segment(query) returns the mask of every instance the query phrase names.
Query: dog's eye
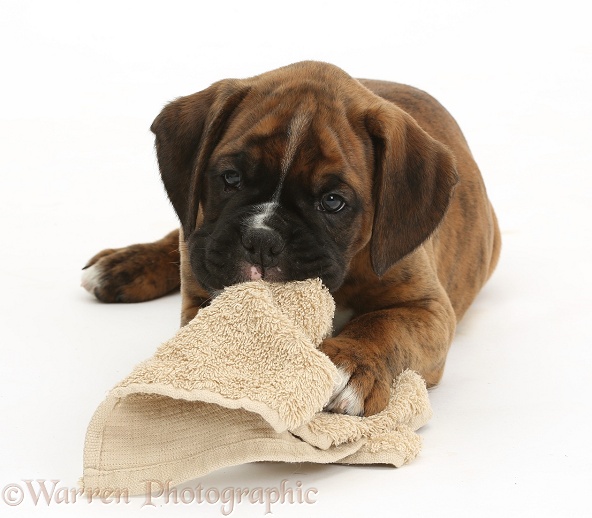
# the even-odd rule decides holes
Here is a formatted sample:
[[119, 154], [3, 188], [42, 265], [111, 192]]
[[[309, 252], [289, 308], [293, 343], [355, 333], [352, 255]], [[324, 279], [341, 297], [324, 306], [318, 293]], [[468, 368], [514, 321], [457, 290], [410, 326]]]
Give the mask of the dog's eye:
[[222, 177], [227, 188], [239, 188], [241, 180], [241, 175], [238, 171], [232, 170], [227, 170], [222, 173]]
[[321, 210], [333, 213], [339, 212], [345, 205], [345, 201], [340, 195], [333, 193], [328, 193], [321, 198], [320, 209]]

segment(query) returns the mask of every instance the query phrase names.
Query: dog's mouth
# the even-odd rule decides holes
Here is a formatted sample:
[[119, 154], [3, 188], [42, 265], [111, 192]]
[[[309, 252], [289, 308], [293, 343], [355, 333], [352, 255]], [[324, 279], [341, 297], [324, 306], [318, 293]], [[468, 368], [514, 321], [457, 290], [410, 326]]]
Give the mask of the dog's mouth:
[[187, 242], [191, 267], [194, 276], [202, 288], [211, 294], [227, 286], [252, 281], [265, 281], [275, 283], [298, 281], [311, 278], [320, 278], [330, 291], [336, 291], [342, 284], [347, 263], [343, 261], [336, 246], [332, 246], [332, 241], [328, 241], [326, 245], [321, 244], [323, 240], [312, 233], [305, 231], [299, 221], [293, 221], [291, 227], [297, 229], [281, 239], [280, 243], [265, 240], [242, 242], [239, 234], [234, 227], [218, 223], [218, 228], [203, 227], [192, 234]]
[[250, 280], [253, 281], [259, 280], [263, 279], [264, 271], [262, 267], [254, 265], [250, 267], [249, 276], [250, 274]]
[[277, 282], [285, 280], [280, 267], [279, 266], [265, 267], [260, 265], [245, 263], [241, 270], [244, 281], [250, 281], [265, 280], [273, 282]]

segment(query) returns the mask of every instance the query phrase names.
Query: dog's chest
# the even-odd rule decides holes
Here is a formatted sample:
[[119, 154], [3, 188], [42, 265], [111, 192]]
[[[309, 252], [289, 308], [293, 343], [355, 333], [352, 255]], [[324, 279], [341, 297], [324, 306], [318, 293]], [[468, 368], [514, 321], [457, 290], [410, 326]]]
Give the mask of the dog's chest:
[[333, 319], [333, 336], [339, 334], [343, 328], [352, 318], [354, 314], [354, 310], [350, 308], [338, 305], [335, 312]]

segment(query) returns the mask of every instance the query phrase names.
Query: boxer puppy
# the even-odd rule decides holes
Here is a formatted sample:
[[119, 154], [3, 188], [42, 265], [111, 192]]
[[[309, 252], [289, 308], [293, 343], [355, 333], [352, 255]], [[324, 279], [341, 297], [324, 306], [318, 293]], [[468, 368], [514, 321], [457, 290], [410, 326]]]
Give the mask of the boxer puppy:
[[235, 283], [259, 279], [278, 282], [320, 277], [333, 294], [339, 309], [334, 336], [325, 340], [320, 347], [339, 368], [343, 378], [326, 410], [354, 415], [372, 415], [386, 407], [393, 378], [406, 368], [417, 370], [431, 387], [440, 381], [456, 325], [494, 269], [501, 249], [497, 222], [476, 163], [456, 122], [436, 100], [420, 90], [396, 83], [353, 79], [339, 68], [320, 62], [302, 62], [244, 80], [228, 79], [168, 104], [152, 123], [161, 178], [182, 227], [158, 242], [101, 252], [87, 263], [82, 285], [104, 302], [137, 302], [155, 298], [182, 286], [182, 325], [188, 322], [220, 290]]

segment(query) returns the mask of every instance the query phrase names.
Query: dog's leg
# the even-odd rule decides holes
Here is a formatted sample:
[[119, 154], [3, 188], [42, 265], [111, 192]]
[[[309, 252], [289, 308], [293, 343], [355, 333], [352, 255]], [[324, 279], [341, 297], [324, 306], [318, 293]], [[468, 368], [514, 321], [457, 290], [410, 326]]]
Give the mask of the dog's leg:
[[345, 286], [339, 296], [342, 305], [351, 307], [357, 314], [336, 336], [326, 339], [321, 345], [321, 350], [331, 358], [342, 374], [342, 384], [336, 388], [327, 409], [339, 413], [354, 415], [372, 415], [384, 409], [387, 404], [393, 379], [405, 369], [415, 370], [424, 377], [428, 386], [435, 386], [442, 376], [446, 358], [456, 327], [456, 316], [449, 298], [439, 280], [429, 254], [420, 249], [403, 260], [383, 278], [370, 283], [362, 283], [359, 289], [355, 283]]
[[82, 286], [102, 302], [140, 302], [155, 299], [179, 288], [180, 281], [179, 264], [179, 231], [175, 230], [156, 242], [132, 245], [124, 248], [103, 250], [94, 256], [84, 268], [82, 279]]
[[423, 376], [429, 387], [436, 385], [443, 374], [445, 359], [455, 330], [456, 322], [452, 307], [448, 300], [419, 300], [415, 305], [387, 309], [361, 315], [348, 323], [339, 335], [325, 340], [320, 349], [332, 359], [342, 375], [342, 382], [335, 390], [326, 410], [353, 415], [372, 415], [384, 409], [388, 402], [393, 379], [405, 369], [415, 370]]

